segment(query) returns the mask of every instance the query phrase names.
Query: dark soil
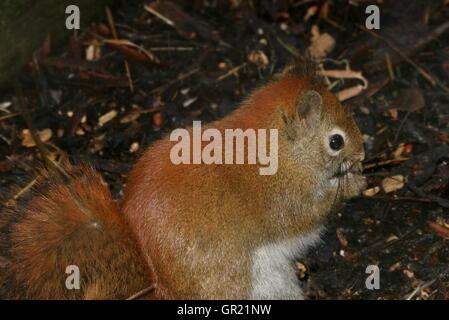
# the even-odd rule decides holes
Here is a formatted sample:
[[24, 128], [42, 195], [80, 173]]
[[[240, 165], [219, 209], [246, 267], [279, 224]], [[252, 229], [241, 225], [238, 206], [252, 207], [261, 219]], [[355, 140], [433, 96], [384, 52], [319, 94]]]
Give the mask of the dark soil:
[[[147, 1], [119, 1], [112, 9], [113, 23], [104, 15], [98, 16], [88, 30], [82, 30], [61, 48], [51, 48], [50, 41], [45, 42], [28, 66], [19, 76], [16, 86], [0, 90], [0, 191], [6, 202], [21, 196], [17, 185], [25, 186], [32, 181], [28, 174], [41, 163], [42, 149], [25, 145], [23, 130], [32, 126], [38, 130], [51, 129], [52, 135], [44, 144], [50, 158], [58, 160], [62, 157], [90, 162], [103, 174], [117, 200], [122, 197], [122, 188], [130, 169], [145, 147], [172, 129], [187, 126], [195, 119], [206, 121], [218, 119], [231, 112], [241, 99], [293, 59], [305, 59], [310, 42], [312, 26], [317, 25], [321, 33], [328, 33], [336, 42], [335, 48], [320, 65], [326, 69], [344, 69], [343, 61], [348, 60], [350, 69], [361, 72], [369, 81], [368, 89], [343, 103], [353, 111], [366, 141], [365, 171], [371, 188], [380, 187], [378, 194], [356, 198], [330, 217], [323, 243], [298, 264], [298, 275], [311, 299], [448, 299], [449, 295], [449, 42], [448, 34], [449, 8], [448, 1], [381, 1], [381, 29], [370, 32], [364, 29], [368, 1], [242, 1], [198, 1], [163, 3], [153, 8], [174, 23], [174, 27], [143, 8]], [[380, 270], [380, 289], [371, 291], [365, 287], [367, 265], [377, 265]], [[387, 194], [382, 188], [382, 180], [400, 174], [406, 181], [404, 186]], [[104, 39], [114, 39], [111, 25], [115, 26], [118, 39], [127, 40], [151, 52], [147, 54], [133, 46], [115, 42], [104, 43]], [[337, 92], [359, 83], [355, 80], [333, 81], [330, 90]], [[31, 123], [24, 121], [23, 113], [30, 115]], [[85, 60], [95, 50], [94, 61]], [[6, 263], [0, 252], [0, 267]], [[20, 100], [24, 101], [26, 108], [20, 108]]]

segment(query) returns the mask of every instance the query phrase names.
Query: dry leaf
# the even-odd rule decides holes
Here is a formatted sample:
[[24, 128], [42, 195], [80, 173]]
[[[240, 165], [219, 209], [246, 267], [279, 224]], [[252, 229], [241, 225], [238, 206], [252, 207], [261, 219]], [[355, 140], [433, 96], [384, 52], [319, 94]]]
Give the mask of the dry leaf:
[[128, 57], [133, 59], [135, 61], [144, 64], [146, 59], [150, 62], [152, 62], [157, 64], [161, 63], [157, 56], [148, 50], [128, 40], [124, 39], [109, 39], [102, 41], [105, 43], [112, 46], [120, 51]]
[[163, 121], [163, 117], [161, 113], [159, 112], [156, 113], [152, 115], [154, 116], [152, 117], [153, 123], [156, 127], [161, 128], [162, 126]]
[[412, 88], [403, 89], [399, 92], [398, 96], [391, 105], [395, 110], [403, 111], [414, 112], [421, 109], [425, 106], [425, 100], [423, 94], [419, 88], [412, 87]]
[[393, 153], [393, 158], [397, 160], [397, 159], [401, 159], [405, 149], [405, 145], [404, 143], [400, 143], [396, 150]]
[[[22, 145], [26, 147], [32, 147], [36, 146], [36, 144], [33, 138], [29, 129], [26, 129], [22, 130], [22, 136], [23, 140], [22, 141]], [[48, 128], [38, 132], [39, 137], [42, 142], [47, 142], [51, 139], [52, 135], [52, 130]]]
[[337, 228], [336, 233], [338, 239], [340, 243], [343, 247], [347, 247], [348, 245], [348, 241], [347, 239], [340, 228]]
[[326, 57], [334, 48], [336, 43], [333, 37], [327, 33], [320, 34], [318, 26], [314, 25], [311, 31], [312, 34], [311, 43], [308, 49], [310, 56], [315, 59], [321, 59]]
[[394, 108], [390, 109], [388, 111], [393, 120], [397, 120], [398, 118], [398, 110]]
[[403, 188], [404, 186], [404, 177], [401, 175], [394, 175], [396, 176], [386, 177], [382, 182], [382, 186], [385, 192], [388, 193], [396, 191]]
[[449, 228], [447, 228], [439, 224], [434, 222], [428, 221], [429, 226], [434, 230], [437, 235], [445, 239], [449, 239]]

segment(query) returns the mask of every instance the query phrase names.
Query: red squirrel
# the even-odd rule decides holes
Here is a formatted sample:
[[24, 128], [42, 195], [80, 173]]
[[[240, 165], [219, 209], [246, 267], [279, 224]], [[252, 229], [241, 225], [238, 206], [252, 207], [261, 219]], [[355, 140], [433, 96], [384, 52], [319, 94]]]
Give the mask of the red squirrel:
[[[144, 298], [155, 299], [304, 299], [303, 294], [294, 271], [294, 259], [304, 254], [309, 247], [319, 241], [326, 216], [346, 199], [356, 196], [366, 187], [360, 164], [364, 157], [362, 136], [351, 114], [308, 68], [293, 65], [256, 90], [232, 113], [222, 119], [205, 125], [203, 129], [214, 128], [222, 131], [229, 128], [278, 129], [278, 171], [271, 175], [260, 175], [257, 165], [197, 164], [174, 164], [170, 159], [170, 150], [176, 144], [167, 137], [151, 145], [132, 170], [126, 186], [124, 200], [120, 207], [115, 204], [100, 176], [87, 166], [65, 166], [68, 178], [53, 178], [47, 174], [39, 178], [34, 192], [19, 205], [3, 210], [2, 217], [14, 217], [3, 237], [9, 244], [10, 261], [4, 283], [5, 290], [13, 298], [54, 299], [122, 299], [150, 286], [154, 289]], [[79, 290], [69, 290], [64, 286], [66, 265], [78, 265], [82, 284]]]

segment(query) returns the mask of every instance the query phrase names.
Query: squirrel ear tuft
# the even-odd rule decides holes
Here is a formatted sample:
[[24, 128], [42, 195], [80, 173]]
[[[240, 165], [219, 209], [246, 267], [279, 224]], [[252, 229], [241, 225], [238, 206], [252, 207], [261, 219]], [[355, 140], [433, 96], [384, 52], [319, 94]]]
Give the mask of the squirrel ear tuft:
[[322, 105], [322, 98], [320, 94], [314, 90], [309, 90], [299, 97], [297, 104], [297, 111], [301, 120], [305, 121], [306, 125], [310, 128], [312, 127], [316, 127], [319, 123], [321, 113]]

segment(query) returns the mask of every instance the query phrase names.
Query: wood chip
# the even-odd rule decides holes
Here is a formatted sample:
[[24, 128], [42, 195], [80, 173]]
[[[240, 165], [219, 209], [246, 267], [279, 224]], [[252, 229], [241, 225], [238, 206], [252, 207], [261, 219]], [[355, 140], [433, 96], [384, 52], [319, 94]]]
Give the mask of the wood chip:
[[388, 270], [391, 271], [395, 271], [399, 269], [400, 269], [401, 265], [401, 264], [400, 260], [399, 262], [397, 262], [390, 266]]
[[414, 278], [414, 273], [411, 271], [406, 269], [404, 270], [403, 271], [403, 272], [407, 277], [411, 279], [412, 278]]
[[401, 175], [394, 175], [396, 176], [386, 177], [382, 182], [382, 187], [386, 193], [388, 193], [396, 191], [402, 189], [404, 186], [404, 177]]
[[248, 60], [252, 63], [260, 67], [264, 67], [268, 65], [269, 64], [269, 60], [265, 53], [263, 51], [259, 50], [254, 50], [250, 52], [248, 56]]
[[102, 126], [116, 117], [118, 113], [116, 110], [112, 110], [107, 113], [101, 116], [98, 121], [99, 125]]
[[380, 192], [380, 187], [376, 186], [375, 187], [367, 189], [368, 190], [363, 191], [363, 195], [369, 197], [371, 197], [375, 195]]
[[130, 147], [129, 151], [130, 153], [134, 153], [138, 151], [139, 149], [139, 143], [137, 142], [133, 142]]
[[140, 116], [140, 112], [136, 111], [132, 111], [120, 119], [120, 123], [123, 124], [129, 123], [134, 121], [138, 119]]
[[[33, 138], [29, 129], [24, 129], [22, 132], [22, 145], [26, 147], [32, 147], [36, 146], [36, 144]], [[52, 135], [52, 130], [47, 128], [41, 131], [37, 131], [40, 139], [43, 143], [47, 142], [51, 139]]]

